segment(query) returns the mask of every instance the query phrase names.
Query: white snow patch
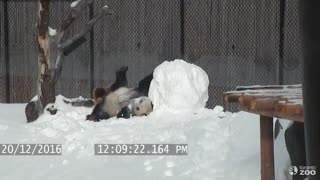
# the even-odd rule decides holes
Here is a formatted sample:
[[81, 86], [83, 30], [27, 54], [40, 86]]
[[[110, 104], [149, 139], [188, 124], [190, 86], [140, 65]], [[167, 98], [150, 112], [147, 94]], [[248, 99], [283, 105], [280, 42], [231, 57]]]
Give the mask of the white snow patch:
[[70, 7], [73, 8], [77, 6], [80, 2], [82, 0], [77, 0], [73, 2], [70, 4]]
[[196, 111], [205, 107], [208, 99], [209, 98], [208, 93], [209, 80], [208, 76], [204, 70], [197, 66], [193, 64], [188, 63], [182, 60], [177, 60], [169, 62], [167, 60], [155, 68], [153, 75], [153, 79], [150, 86], [149, 92], [149, 96], [152, 100], [154, 104], [154, 109], [163, 108], [176, 111], [185, 110], [189, 110]]
[[5, 130], [6, 132], [9, 127], [6, 125], [4, 125], [0, 124], [0, 134], [5, 132]]
[[165, 176], [173, 176], [173, 174], [172, 170], [167, 170], [164, 172]]
[[68, 164], [68, 160], [63, 160], [62, 163], [62, 165], [67, 165]]
[[54, 130], [50, 128], [46, 128], [41, 131], [39, 132], [42, 134], [48, 137], [52, 137], [56, 136], [57, 132]]
[[171, 168], [175, 166], [174, 162], [170, 161], [169, 160], [166, 164], [168, 168]]
[[147, 171], [150, 171], [154, 168], [152, 166], [148, 166], [144, 169]]
[[214, 113], [218, 115], [219, 114], [222, 112], [223, 112], [224, 108], [221, 106], [216, 106], [213, 110]]
[[51, 27], [48, 28], [49, 32], [50, 37], [51, 36], [55, 36], [57, 33], [56, 29], [51, 28]]
[[34, 102], [38, 101], [38, 95], [34, 96], [30, 101], [30, 102]]

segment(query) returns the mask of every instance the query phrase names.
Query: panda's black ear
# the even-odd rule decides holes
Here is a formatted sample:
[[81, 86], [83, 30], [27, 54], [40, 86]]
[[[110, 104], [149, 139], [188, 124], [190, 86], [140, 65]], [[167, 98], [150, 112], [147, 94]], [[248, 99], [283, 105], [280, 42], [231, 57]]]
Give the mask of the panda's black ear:
[[96, 102], [102, 100], [103, 97], [107, 95], [107, 90], [104, 88], [95, 88], [93, 92], [93, 97]]

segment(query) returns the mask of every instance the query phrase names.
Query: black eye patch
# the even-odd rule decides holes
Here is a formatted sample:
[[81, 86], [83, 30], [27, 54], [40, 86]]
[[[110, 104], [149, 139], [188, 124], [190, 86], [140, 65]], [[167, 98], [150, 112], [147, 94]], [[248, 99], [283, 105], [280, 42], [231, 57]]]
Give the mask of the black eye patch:
[[141, 104], [143, 102], [142, 98], [139, 102]]

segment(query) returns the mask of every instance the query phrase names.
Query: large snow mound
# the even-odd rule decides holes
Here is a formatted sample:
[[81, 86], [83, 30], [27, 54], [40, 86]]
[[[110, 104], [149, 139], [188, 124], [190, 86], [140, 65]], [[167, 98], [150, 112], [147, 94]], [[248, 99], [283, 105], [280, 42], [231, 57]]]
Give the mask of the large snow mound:
[[193, 110], [193, 111], [204, 108], [209, 97], [208, 94], [209, 78], [205, 71], [198, 66], [186, 62], [182, 60], [177, 60], [169, 62], [167, 60], [154, 69], [153, 77], [154, 76], [150, 86], [149, 92], [149, 96], [152, 100], [154, 104], [155, 109], [163, 107], [172, 110]]

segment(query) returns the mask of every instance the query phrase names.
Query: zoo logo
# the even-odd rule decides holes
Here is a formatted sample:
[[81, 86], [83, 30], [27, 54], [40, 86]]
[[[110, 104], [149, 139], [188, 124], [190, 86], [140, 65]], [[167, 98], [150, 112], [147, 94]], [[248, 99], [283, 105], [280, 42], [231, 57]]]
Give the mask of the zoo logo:
[[290, 166], [289, 169], [289, 174], [292, 175], [296, 175], [298, 172], [298, 168], [295, 166]]

